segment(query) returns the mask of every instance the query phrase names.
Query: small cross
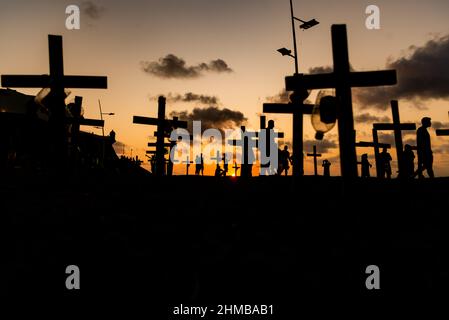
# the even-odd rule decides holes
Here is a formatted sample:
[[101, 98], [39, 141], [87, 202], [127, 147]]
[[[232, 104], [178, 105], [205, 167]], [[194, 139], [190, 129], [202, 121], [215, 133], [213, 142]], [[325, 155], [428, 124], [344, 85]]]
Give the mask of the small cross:
[[319, 153], [317, 153], [317, 149], [315, 144], [313, 147], [313, 153], [307, 153], [307, 156], [312, 156], [314, 159], [314, 175], [317, 176], [318, 174], [317, 161], [317, 157], [321, 157], [323, 155]]

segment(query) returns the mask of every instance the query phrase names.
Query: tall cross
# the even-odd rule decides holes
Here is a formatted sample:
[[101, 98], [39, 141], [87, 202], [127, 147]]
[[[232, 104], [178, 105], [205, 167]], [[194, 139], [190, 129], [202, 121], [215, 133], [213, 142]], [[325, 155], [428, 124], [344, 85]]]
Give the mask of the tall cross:
[[[449, 136], [449, 129], [437, 129], [436, 131], [436, 135], [439, 136]], [[448, 113], [449, 115], [449, 112]]]
[[[348, 178], [354, 178], [358, 175], [356, 154], [355, 147], [355, 136], [352, 105], [352, 96], [351, 91], [352, 87], [366, 87], [386, 85], [393, 85], [397, 83], [396, 74], [396, 70], [360, 72], [351, 72], [350, 69], [346, 25], [332, 25], [331, 30], [332, 37], [333, 69], [333, 73], [307, 75], [299, 74], [292, 76], [286, 77], [286, 90], [291, 91], [315, 89], [335, 88], [338, 103], [337, 112], [340, 150], [341, 172], [342, 176]], [[302, 125], [300, 127], [302, 131]]]
[[158, 100], [158, 118], [151, 118], [139, 116], [133, 116], [133, 123], [137, 124], [152, 125], [158, 126], [157, 127], [156, 158], [156, 163], [155, 174], [158, 176], [163, 176], [165, 173], [165, 152], [164, 141], [168, 131], [169, 131], [173, 128], [187, 128], [187, 121], [180, 121], [176, 118], [173, 118], [173, 120], [166, 120], [165, 118], [166, 100], [164, 96], [160, 96]]
[[304, 172], [303, 145], [303, 114], [312, 114], [313, 108], [314, 106], [310, 104], [304, 104], [300, 99], [296, 99], [292, 96], [289, 104], [273, 103], [263, 103], [263, 113], [293, 114], [293, 137], [292, 141], [293, 157], [293, 176], [302, 176]]
[[384, 131], [390, 131], [390, 130], [394, 131], [395, 140], [395, 144], [397, 155], [398, 166], [399, 176], [403, 172], [401, 168], [404, 168], [403, 159], [403, 151], [402, 130], [416, 130], [416, 123], [400, 123], [400, 118], [399, 114], [398, 101], [396, 100], [391, 100], [391, 106], [393, 119], [393, 123], [377, 123], [373, 124], [373, 129], [379, 131], [383, 130]]
[[375, 157], [376, 169], [376, 174], [378, 178], [382, 178], [382, 172], [380, 164], [380, 154], [379, 149], [381, 148], [385, 148], [390, 149], [392, 145], [383, 143], [379, 143], [378, 138], [377, 130], [373, 129], [372, 131], [373, 135], [373, 141], [371, 142], [361, 141], [356, 143], [355, 146], [358, 147], [370, 147], [374, 148]]
[[49, 123], [52, 131], [52, 137], [61, 159], [65, 158], [67, 147], [67, 131], [65, 127], [66, 123], [65, 106], [65, 88], [103, 89], [107, 89], [107, 77], [103, 76], [86, 76], [64, 75], [63, 50], [63, 40], [62, 36], [54, 35], [48, 35], [49, 61], [49, 75], [1, 75], [1, 86], [11, 88], [51, 88], [50, 115]]
[[314, 159], [314, 175], [317, 176], [318, 174], [317, 161], [317, 157], [321, 157], [323, 155], [319, 153], [317, 153], [317, 149], [315, 144], [313, 147], [313, 153], [307, 153], [307, 156], [312, 156]]

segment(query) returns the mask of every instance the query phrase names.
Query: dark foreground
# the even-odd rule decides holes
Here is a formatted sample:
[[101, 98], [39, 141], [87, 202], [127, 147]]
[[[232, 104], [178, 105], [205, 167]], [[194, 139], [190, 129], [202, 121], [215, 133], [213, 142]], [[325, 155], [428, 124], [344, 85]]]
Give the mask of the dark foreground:
[[[61, 299], [78, 304], [84, 301], [119, 301], [147, 307], [150, 313], [166, 314], [168, 319], [179, 319], [168, 316], [179, 304], [195, 306], [225, 304], [274, 304], [277, 318], [286, 318], [293, 313], [297, 314], [308, 302], [344, 299], [347, 303], [362, 300], [372, 304], [406, 295], [440, 295], [449, 284], [448, 237], [449, 179], [438, 179], [403, 183], [399, 181], [358, 181], [344, 185], [340, 178], [307, 177], [296, 181], [289, 177], [261, 177], [246, 181], [208, 177], [174, 177], [162, 179], [137, 176], [120, 177], [92, 172], [70, 177], [9, 175], [2, 177], [0, 184], [2, 243], [6, 245], [2, 253], [2, 294], [23, 301], [27, 299]], [[70, 291], [65, 288], [65, 267], [77, 264], [81, 273], [81, 290]], [[380, 290], [366, 290], [367, 265], [377, 265], [380, 269]], [[210, 315], [205, 319], [213, 319], [218, 316]]]

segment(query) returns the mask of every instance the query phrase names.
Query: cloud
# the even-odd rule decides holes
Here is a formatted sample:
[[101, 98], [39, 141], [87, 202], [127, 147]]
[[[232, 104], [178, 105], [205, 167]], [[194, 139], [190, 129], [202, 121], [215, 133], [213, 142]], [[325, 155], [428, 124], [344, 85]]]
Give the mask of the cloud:
[[391, 119], [387, 116], [381, 117], [373, 115], [369, 113], [362, 113], [360, 114], [355, 116], [354, 118], [355, 122], [362, 123], [390, 123], [391, 121]]
[[317, 147], [317, 152], [322, 153], [327, 153], [332, 149], [338, 148], [338, 144], [333, 140], [324, 140], [320, 141], [316, 140], [304, 140], [304, 144], [303, 148], [305, 153], [313, 152], [313, 146], [316, 145]]
[[330, 66], [317, 66], [319, 67], [314, 67], [309, 69], [309, 74], [318, 74], [327, 73], [331, 73], [333, 72], [333, 68]]
[[208, 63], [203, 63], [193, 66], [188, 66], [185, 60], [182, 59], [173, 54], [169, 54], [156, 61], [141, 61], [141, 67], [144, 72], [157, 77], [167, 79], [175, 78], [180, 79], [190, 79], [197, 78], [204, 75], [205, 72], [224, 73], [234, 72], [227, 64], [226, 62], [220, 59], [214, 60]]
[[[174, 102], [172, 103], [181, 102], [198, 102], [202, 104], [209, 105], [215, 105], [219, 104], [219, 98], [216, 96], [197, 94], [190, 92], [188, 92], [184, 94], [175, 93], [177, 94], [171, 93], [169, 93], [165, 96], [168, 102]], [[160, 95], [156, 95], [158, 96], [150, 96], [151, 101], [152, 100], [157, 100]]]
[[[437, 129], [435, 130], [440, 129], [448, 129], [449, 127], [449, 123], [442, 122], [438, 121], [433, 121], [432, 119], [432, 128]], [[418, 124], [421, 125], [421, 123]]]
[[200, 120], [201, 122], [202, 131], [213, 128], [221, 130], [235, 128], [240, 126], [244, 124], [247, 120], [247, 119], [242, 112], [238, 111], [231, 110], [227, 108], [221, 109], [215, 106], [211, 106], [206, 108], [194, 108], [192, 112], [184, 111], [174, 111], [170, 113], [171, 117], [177, 116], [181, 120], [185, 120], [189, 121], [189, 126], [188, 130], [192, 133], [192, 121], [196, 121]]
[[449, 35], [429, 40], [424, 46], [420, 47], [413, 46], [409, 47], [409, 55], [401, 57], [395, 60], [391, 60], [387, 62], [387, 69], [393, 69], [397, 70], [398, 82], [397, 86], [371, 88], [368, 90], [357, 90], [357, 98], [363, 107], [374, 107], [380, 109], [388, 109], [390, 99], [405, 99], [414, 102], [414, 106], [422, 109], [424, 105], [423, 101], [430, 99], [449, 99]]
[[264, 99], [271, 103], [289, 103], [290, 101], [289, 97], [292, 92], [288, 91], [287, 91], [284, 89], [280, 91], [280, 92], [273, 96], [269, 96]]
[[105, 10], [105, 8], [100, 6], [99, 6], [91, 1], [84, 1], [81, 5], [81, 7], [82, 13], [86, 15], [92, 19], [97, 20], [100, 18]]

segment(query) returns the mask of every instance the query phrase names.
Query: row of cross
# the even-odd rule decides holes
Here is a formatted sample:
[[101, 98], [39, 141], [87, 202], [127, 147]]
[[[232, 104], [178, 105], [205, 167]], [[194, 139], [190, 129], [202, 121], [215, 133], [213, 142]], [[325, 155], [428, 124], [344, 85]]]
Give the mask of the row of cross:
[[[415, 130], [415, 124], [407, 123], [400, 123], [398, 105], [397, 101], [392, 101], [393, 123], [373, 124], [373, 141], [356, 143], [354, 126], [351, 88], [356, 87], [366, 87], [392, 85], [397, 83], [396, 70], [354, 72], [350, 70], [346, 25], [332, 25], [331, 29], [333, 61], [333, 72], [329, 73], [308, 75], [298, 74], [286, 77], [286, 90], [294, 92], [290, 98], [290, 102], [286, 104], [263, 104], [263, 113], [276, 113], [293, 114], [293, 155], [303, 155], [303, 115], [312, 113], [313, 106], [303, 102], [308, 97], [308, 90], [334, 88], [338, 104], [337, 111], [341, 171], [341, 175], [346, 178], [352, 178], [357, 177], [357, 166], [356, 147], [374, 147], [377, 160], [379, 148], [391, 146], [378, 143], [377, 130], [394, 130], [399, 171], [402, 165], [402, 130]], [[77, 76], [64, 74], [63, 59], [62, 36], [48, 35], [50, 71], [48, 75], [1, 75], [1, 87], [22, 88], [51, 88], [53, 102], [50, 105], [50, 121], [54, 136], [55, 142], [59, 148], [65, 148], [68, 138], [65, 128], [66, 124], [70, 123], [75, 126], [75, 131], [79, 129], [79, 125], [86, 125], [103, 126], [103, 120], [82, 119], [78, 116], [71, 119], [67, 118], [65, 112], [65, 88], [107, 89], [107, 77], [101, 76]], [[162, 96], [159, 101], [158, 118], [134, 117], [134, 123], [157, 126], [156, 137], [156, 174], [162, 175], [164, 171], [165, 161], [164, 155], [166, 146], [173, 147], [174, 142], [164, 143], [172, 128], [187, 128], [187, 123], [176, 118], [169, 120], [165, 119], [165, 100]], [[293, 156], [293, 175], [302, 176], [304, 171], [303, 156]], [[449, 129], [437, 130], [437, 135], [449, 135]], [[75, 102], [78, 108], [81, 104], [81, 99], [77, 98]], [[239, 143], [245, 151], [245, 139]]]

